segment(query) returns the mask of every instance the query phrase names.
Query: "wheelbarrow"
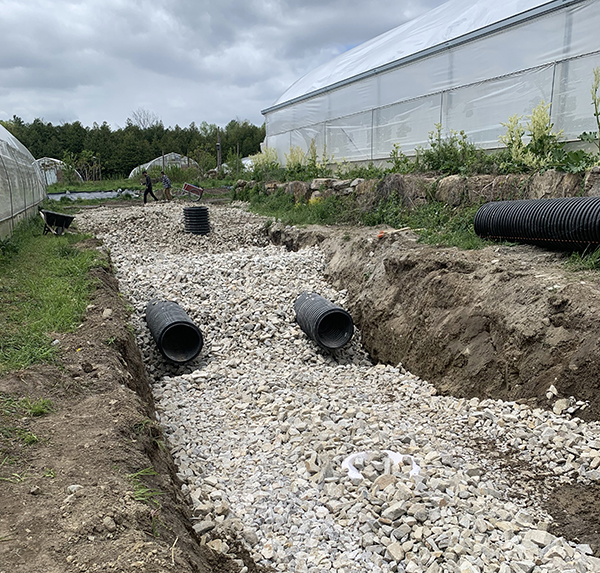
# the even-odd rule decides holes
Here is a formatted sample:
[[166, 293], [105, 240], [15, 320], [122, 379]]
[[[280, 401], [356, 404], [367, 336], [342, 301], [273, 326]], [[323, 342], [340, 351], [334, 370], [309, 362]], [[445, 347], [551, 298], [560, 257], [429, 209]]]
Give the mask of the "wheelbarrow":
[[65, 229], [69, 227], [75, 217], [73, 216], [41, 209], [39, 211], [44, 223], [44, 227], [43, 234], [45, 235], [50, 232], [56, 235], [62, 235]]

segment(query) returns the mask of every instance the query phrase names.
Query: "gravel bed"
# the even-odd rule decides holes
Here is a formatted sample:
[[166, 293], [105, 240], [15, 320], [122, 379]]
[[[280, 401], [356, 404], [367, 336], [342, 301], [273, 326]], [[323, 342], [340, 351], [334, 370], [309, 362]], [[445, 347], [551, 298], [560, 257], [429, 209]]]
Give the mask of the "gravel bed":
[[[347, 348], [329, 354], [308, 339], [295, 322], [293, 303], [302, 291], [313, 291], [344, 307], [346, 292], [333, 290], [322, 278], [325, 261], [318, 247], [292, 252], [269, 244], [264, 234], [264, 220], [239, 208], [213, 206], [209, 210], [212, 232], [205, 236], [185, 234], [182, 204], [153, 203], [123, 209], [98, 207], [76, 215], [77, 228], [94, 233], [110, 251], [122, 291], [134, 307], [133, 323], [151, 380], [158, 413], [194, 513], [194, 528], [213, 549], [227, 553], [234, 538], [245, 543], [256, 563], [278, 571], [347, 573], [356, 572], [485, 572], [600, 571], [600, 563], [588, 545], [571, 543], [548, 532], [552, 519], [541, 510], [540, 478], [551, 484], [600, 481], [600, 425], [572, 418], [566, 407], [561, 415], [510, 402], [437, 396], [434, 387], [401, 367], [374, 365], [361, 346], [358, 330]], [[159, 353], [144, 320], [145, 305], [152, 298], [176, 301], [202, 330], [205, 344], [198, 358], [183, 366], [169, 364]]]

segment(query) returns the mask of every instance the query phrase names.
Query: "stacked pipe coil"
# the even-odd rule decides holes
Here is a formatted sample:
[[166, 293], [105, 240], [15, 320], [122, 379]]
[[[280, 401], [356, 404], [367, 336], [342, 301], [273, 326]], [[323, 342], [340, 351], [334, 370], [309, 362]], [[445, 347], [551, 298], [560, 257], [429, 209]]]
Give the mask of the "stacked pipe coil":
[[203, 206], [184, 207], [184, 220], [185, 232], [196, 234], [205, 235], [210, 232], [210, 228], [208, 212], [208, 207]]
[[332, 350], [340, 348], [351, 340], [354, 330], [354, 325], [350, 314], [340, 307], [332, 303], [316, 293], [305, 292], [300, 295], [294, 304], [297, 322], [303, 331], [322, 348]]
[[565, 250], [582, 250], [588, 248], [596, 248], [600, 243], [600, 197], [569, 197], [549, 199], [504, 201], [485, 203], [477, 212], [474, 219], [475, 232], [481, 238], [525, 243]]

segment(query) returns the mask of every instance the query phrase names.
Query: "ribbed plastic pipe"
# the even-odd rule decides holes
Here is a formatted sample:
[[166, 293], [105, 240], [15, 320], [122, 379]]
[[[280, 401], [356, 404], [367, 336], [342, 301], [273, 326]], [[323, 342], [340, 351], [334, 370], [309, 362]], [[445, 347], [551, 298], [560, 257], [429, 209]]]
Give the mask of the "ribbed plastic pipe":
[[352, 318], [347, 311], [329, 301], [316, 293], [305, 292], [299, 295], [294, 304], [294, 308], [296, 315], [296, 321], [304, 332], [321, 347], [330, 350], [341, 348], [351, 340], [354, 332], [354, 326]]
[[477, 211], [474, 220], [475, 233], [482, 238], [539, 245], [555, 249], [572, 250], [582, 250], [586, 248], [596, 248], [600, 243], [600, 197], [570, 197], [564, 198], [488, 202]]
[[184, 214], [184, 224], [185, 232], [196, 234], [205, 235], [210, 232], [210, 225], [209, 220], [208, 207], [204, 206], [193, 206], [183, 208]]
[[162, 355], [166, 358], [176, 363], [185, 363], [195, 358], [200, 352], [203, 346], [203, 337], [200, 330], [180, 306], [176, 302], [153, 299], [146, 306], [146, 321], [154, 339]]

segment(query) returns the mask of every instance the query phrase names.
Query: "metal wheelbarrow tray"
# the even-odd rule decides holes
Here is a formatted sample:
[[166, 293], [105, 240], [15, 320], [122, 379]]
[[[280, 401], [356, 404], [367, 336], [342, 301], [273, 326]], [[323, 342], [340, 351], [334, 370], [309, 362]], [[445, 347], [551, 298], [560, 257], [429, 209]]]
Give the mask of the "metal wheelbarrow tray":
[[57, 235], [62, 235], [65, 229], [69, 227], [75, 217], [73, 216], [41, 209], [40, 210], [40, 215], [44, 221], [44, 226], [43, 235], [47, 234], [50, 232]]

